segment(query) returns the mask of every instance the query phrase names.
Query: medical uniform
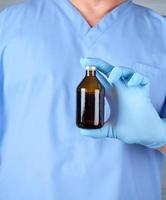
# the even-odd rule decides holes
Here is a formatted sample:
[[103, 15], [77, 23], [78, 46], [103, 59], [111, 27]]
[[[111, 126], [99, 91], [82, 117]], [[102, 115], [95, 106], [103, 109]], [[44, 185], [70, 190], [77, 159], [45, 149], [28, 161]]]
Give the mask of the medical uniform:
[[[161, 178], [164, 157], [160, 152], [137, 145], [128, 145], [116, 139], [97, 139], [81, 136], [80, 131], [75, 125], [76, 97], [76, 88], [86, 72], [79, 63], [81, 57], [91, 57], [100, 58], [115, 66], [124, 66], [132, 68], [136, 71], [145, 75], [151, 79], [151, 101], [162, 118], [166, 93], [166, 20], [152, 10], [139, 6], [129, 0], [123, 3], [105, 15], [96, 26], [91, 27], [77, 9], [67, 0], [32, 0], [8, 8], [1, 13], [0, 18], [0, 116], [1, 123], [0, 128], [0, 200], [148, 200], [159, 200], [161, 196]], [[106, 106], [107, 112], [110, 107]]]

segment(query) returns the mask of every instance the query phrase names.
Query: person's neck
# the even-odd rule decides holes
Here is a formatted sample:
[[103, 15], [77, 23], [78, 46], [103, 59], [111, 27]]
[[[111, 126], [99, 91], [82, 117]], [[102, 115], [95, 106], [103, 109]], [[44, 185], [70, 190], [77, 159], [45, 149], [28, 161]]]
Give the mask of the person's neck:
[[95, 26], [98, 22], [104, 16], [109, 12], [122, 3], [127, 0], [69, 0], [80, 12], [84, 17], [86, 19], [90, 26]]

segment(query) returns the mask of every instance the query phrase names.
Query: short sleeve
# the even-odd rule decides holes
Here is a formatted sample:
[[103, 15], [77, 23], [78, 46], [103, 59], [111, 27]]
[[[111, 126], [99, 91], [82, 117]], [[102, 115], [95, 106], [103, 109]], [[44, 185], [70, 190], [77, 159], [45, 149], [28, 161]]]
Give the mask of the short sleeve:
[[[0, 143], [1, 145], [1, 140], [3, 132], [3, 124], [4, 126], [3, 121], [3, 110], [4, 106], [2, 105], [4, 105], [3, 98], [3, 77], [2, 79], [3, 76], [1, 71], [3, 70], [0, 70]], [[0, 58], [0, 69], [2, 69], [1, 60]]]
[[161, 115], [162, 118], [166, 119], [166, 99], [165, 97], [165, 102], [164, 102], [162, 110]]
[[0, 13], [0, 144], [1, 146], [1, 142], [3, 134], [4, 120], [4, 104], [3, 95], [4, 97], [3, 92], [3, 38], [2, 34], [3, 24], [4, 15], [4, 11]]

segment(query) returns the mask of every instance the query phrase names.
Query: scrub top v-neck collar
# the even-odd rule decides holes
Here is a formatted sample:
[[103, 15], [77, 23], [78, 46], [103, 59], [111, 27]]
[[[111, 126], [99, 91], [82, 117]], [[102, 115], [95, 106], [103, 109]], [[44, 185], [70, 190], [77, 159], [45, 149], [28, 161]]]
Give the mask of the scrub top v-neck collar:
[[101, 19], [95, 26], [91, 27], [87, 21], [77, 8], [68, 0], [55, 0], [55, 1], [61, 8], [72, 22], [73, 25], [77, 32], [82, 35], [85, 41], [88, 45], [89, 46], [93, 43], [94, 43], [97, 38], [105, 31], [110, 27], [112, 23], [118, 19], [132, 4], [132, 0], [126, 0], [126, 1], [122, 3], [104, 16]]

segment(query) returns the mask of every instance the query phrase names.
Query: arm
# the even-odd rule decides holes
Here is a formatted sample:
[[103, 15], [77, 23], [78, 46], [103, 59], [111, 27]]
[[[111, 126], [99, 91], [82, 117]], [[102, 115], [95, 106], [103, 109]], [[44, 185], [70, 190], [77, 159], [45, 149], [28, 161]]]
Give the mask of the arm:
[[166, 154], [166, 145], [158, 149], [156, 149], [162, 153]]
[[[166, 99], [163, 107], [163, 108], [161, 117], [165, 119], [166, 117]], [[156, 149], [163, 153], [166, 154], [166, 145], [164, 145], [164, 146], [158, 149]], [[166, 123], [166, 120], [165, 121]]]

